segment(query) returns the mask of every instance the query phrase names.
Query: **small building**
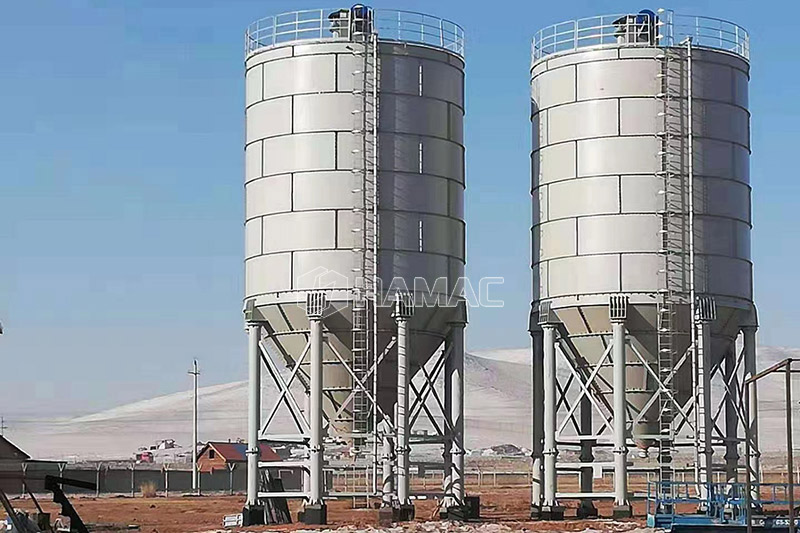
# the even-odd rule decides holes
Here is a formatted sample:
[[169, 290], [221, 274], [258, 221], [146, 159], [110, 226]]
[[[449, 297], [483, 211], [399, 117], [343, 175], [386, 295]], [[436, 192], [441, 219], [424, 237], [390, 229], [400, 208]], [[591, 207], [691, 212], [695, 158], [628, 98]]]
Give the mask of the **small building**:
[[[198, 455], [198, 470], [202, 473], [212, 473], [222, 471], [228, 472], [232, 469], [242, 473], [246, 472], [247, 454], [247, 444], [243, 442], [222, 442], [210, 441], [203, 446]], [[293, 491], [302, 490], [302, 472], [295, 468], [269, 468], [268, 471], [273, 479], [278, 479], [282, 481], [284, 490]], [[260, 461], [266, 462], [279, 461], [283, 459], [272, 447], [262, 443], [260, 447]]]
[[7, 470], [11, 468], [17, 471], [23, 463], [30, 461], [31, 457], [25, 452], [12, 443], [4, 437], [0, 435], [0, 469]]
[[[198, 470], [201, 472], [213, 472], [217, 470], [222, 470], [227, 471], [231, 469], [247, 463], [247, 444], [243, 442], [220, 442], [210, 441], [203, 446], [198, 455]], [[269, 446], [265, 444], [260, 444], [260, 461], [280, 461], [281, 457]]]

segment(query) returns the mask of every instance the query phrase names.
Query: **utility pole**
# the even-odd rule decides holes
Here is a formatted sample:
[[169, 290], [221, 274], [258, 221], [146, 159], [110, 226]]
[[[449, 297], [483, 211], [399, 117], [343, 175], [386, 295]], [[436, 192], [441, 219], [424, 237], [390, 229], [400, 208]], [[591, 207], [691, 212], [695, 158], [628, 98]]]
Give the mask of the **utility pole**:
[[193, 369], [187, 373], [193, 376], [193, 417], [192, 440], [191, 448], [192, 454], [192, 488], [195, 495], [199, 493], [197, 458], [198, 426], [198, 377], [200, 373], [198, 367], [198, 363], [196, 359], [193, 362]]
[[0, 436], [4, 436], [4, 431], [9, 428], [8, 427], [5, 423], [5, 421], [4, 417], [0, 417]]

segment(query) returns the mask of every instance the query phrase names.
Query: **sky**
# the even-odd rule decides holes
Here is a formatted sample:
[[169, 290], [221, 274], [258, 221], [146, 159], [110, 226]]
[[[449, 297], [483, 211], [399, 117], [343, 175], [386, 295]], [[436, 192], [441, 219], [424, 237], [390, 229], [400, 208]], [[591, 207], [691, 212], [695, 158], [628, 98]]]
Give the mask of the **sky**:
[[[243, 288], [243, 32], [248, 23], [266, 15], [321, 6], [289, 0], [32, 0], [4, 3], [0, 26], [0, 316], [7, 333], [0, 338], [0, 413], [10, 424], [31, 416], [72, 416], [189, 387], [191, 358], [199, 358], [204, 385], [244, 379], [246, 370], [241, 304]], [[523, 347], [528, 345], [530, 188], [529, 58], [531, 35], [541, 27], [572, 18], [661, 7], [629, 1], [506, 2], [495, 6], [461, 0], [374, 0], [372, 6], [421, 11], [457, 21], [466, 31], [467, 274], [472, 278], [503, 276], [506, 283], [491, 296], [506, 301], [503, 308], [472, 309], [466, 347], [470, 350]], [[794, 332], [800, 319], [796, 273], [800, 252], [796, 219], [800, 181], [792, 161], [798, 138], [798, 2], [690, 1], [667, 5], [678, 12], [726, 18], [751, 30], [752, 164], [755, 282], [761, 322], [760, 341], [764, 345], [799, 346]]]

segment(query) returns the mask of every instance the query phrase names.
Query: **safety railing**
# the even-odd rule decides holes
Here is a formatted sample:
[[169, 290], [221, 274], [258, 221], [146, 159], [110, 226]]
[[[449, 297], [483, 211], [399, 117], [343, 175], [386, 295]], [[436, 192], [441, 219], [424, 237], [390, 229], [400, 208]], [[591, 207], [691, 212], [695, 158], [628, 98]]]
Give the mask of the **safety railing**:
[[551, 55], [579, 50], [615, 46], [675, 46], [688, 37], [692, 38], [694, 47], [724, 50], [748, 59], [750, 51], [749, 34], [741, 27], [731, 22], [716, 18], [676, 14], [670, 10], [660, 10], [656, 13], [616, 14], [596, 16], [558, 23], [539, 30], [534, 36], [532, 43], [532, 58], [534, 63]]
[[[256, 51], [278, 45], [308, 40], [339, 40], [346, 41], [360, 33], [365, 26], [365, 20], [359, 11], [352, 9], [317, 9], [285, 13], [267, 17], [254, 22], [247, 28], [245, 36], [245, 56]], [[406, 11], [382, 9], [372, 9], [366, 24], [374, 28], [380, 40], [423, 44], [449, 51], [463, 57], [464, 53], [464, 30], [454, 22], [421, 13]]]

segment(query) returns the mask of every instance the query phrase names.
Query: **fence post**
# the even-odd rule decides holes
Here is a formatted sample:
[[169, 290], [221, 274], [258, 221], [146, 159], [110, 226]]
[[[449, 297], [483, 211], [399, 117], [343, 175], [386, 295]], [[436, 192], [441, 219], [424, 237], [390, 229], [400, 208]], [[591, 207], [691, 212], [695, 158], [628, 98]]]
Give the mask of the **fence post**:
[[165, 497], [169, 499], [169, 465], [165, 463], [164, 467], [165, 485]]
[[131, 497], [135, 497], [135, 463], [131, 463], [130, 470], [131, 468]]
[[22, 474], [21, 493], [21, 498], [24, 499], [26, 495], [26, 484], [25, 480], [27, 471], [28, 464], [23, 462], [21, 465], [22, 470]]
[[96, 466], [96, 476], [95, 483], [96, 487], [95, 492], [95, 497], [98, 498], [100, 494], [100, 472], [102, 467], [102, 463], [98, 463]]

